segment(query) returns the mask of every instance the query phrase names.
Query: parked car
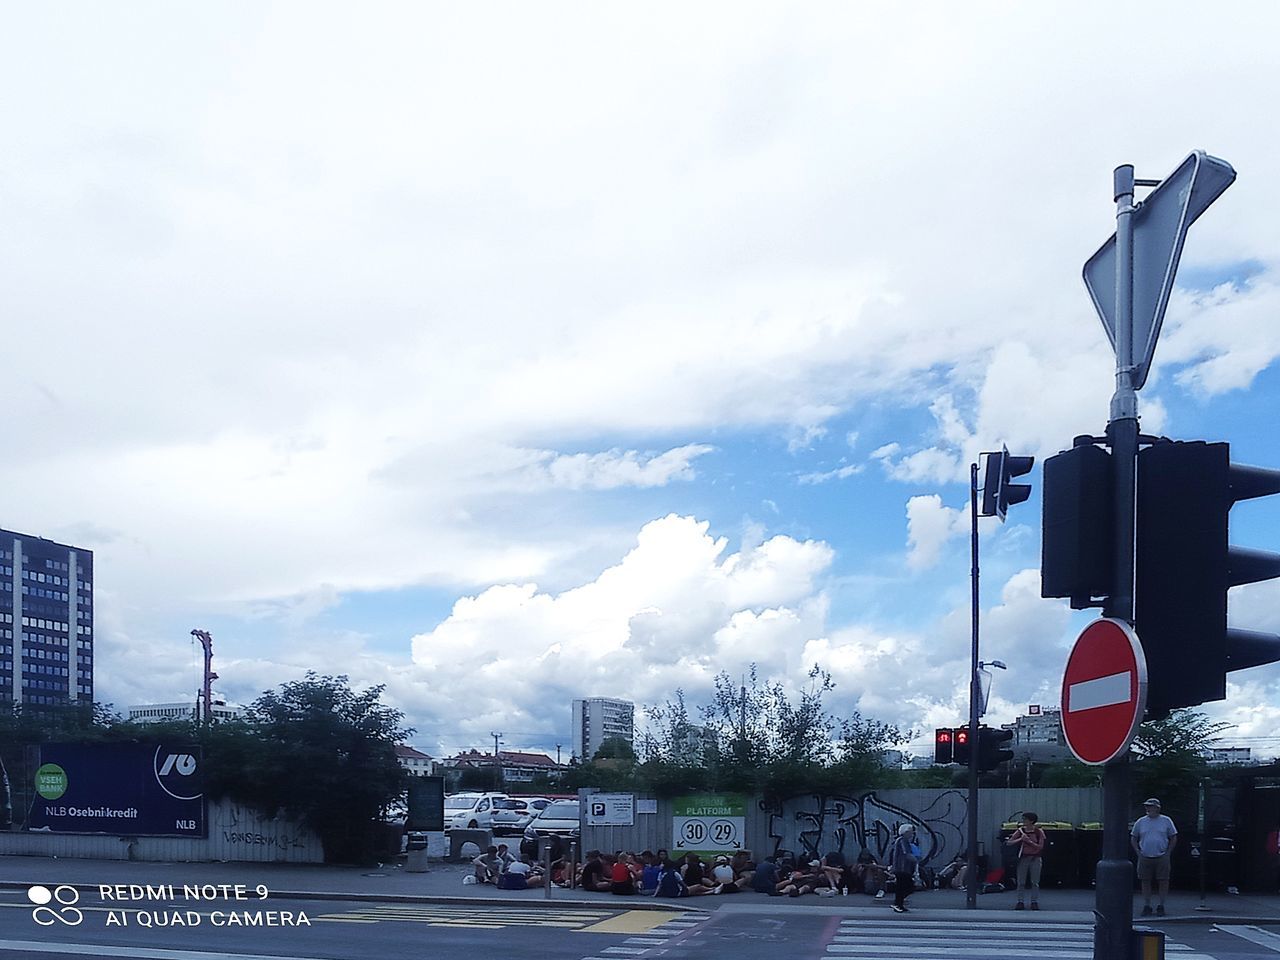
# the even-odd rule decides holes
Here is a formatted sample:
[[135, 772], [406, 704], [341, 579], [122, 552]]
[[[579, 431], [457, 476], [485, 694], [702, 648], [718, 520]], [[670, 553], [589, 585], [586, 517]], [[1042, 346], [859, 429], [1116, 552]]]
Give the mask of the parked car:
[[524, 836], [530, 839], [541, 837], [557, 836], [567, 839], [577, 839], [580, 834], [580, 802], [576, 800], [558, 800], [551, 802], [530, 821], [524, 832]]
[[444, 808], [445, 832], [455, 829], [492, 829], [495, 802], [507, 799], [506, 793], [459, 793], [445, 797]]
[[521, 833], [535, 815], [552, 802], [546, 798], [528, 797], [508, 797], [504, 799], [496, 801], [492, 818], [494, 835]]

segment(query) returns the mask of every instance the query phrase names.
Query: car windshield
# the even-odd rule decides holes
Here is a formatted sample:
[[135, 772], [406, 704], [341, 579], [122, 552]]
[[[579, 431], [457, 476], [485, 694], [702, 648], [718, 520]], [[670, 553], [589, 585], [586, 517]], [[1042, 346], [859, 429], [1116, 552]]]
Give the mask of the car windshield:
[[500, 800], [495, 802], [495, 808], [499, 810], [523, 810], [525, 807], [525, 802], [517, 800]]
[[579, 802], [571, 800], [554, 802], [545, 807], [540, 815], [540, 819], [566, 819], [577, 820], [579, 816]]
[[476, 804], [479, 798], [476, 797], [454, 796], [445, 798], [445, 810], [463, 810], [472, 809]]

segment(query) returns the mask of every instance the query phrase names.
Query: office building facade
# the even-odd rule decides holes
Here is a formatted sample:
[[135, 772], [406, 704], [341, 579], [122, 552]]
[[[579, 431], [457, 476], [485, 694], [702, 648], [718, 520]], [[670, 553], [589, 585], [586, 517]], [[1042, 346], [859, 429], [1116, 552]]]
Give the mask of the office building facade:
[[92, 703], [94, 694], [93, 557], [89, 550], [0, 529], [0, 702], [35, 706], [74, 703]]
[[632, 744], [634, 740], [634, 704], [630, 701], [607, 698], [574, 699], [572, 707], [573, 755], [583, 762], [590, 760], [606, 739], [618, 737]]

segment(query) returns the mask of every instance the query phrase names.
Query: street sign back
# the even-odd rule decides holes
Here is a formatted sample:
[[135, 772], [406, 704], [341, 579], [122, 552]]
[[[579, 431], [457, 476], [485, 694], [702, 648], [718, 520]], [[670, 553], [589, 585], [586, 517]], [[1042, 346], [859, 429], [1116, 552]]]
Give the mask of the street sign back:
[[[1237, 175], [1229, 163], [1195, 150], [1139, 204], [1133, 216], [1133, 327], [1134, 389], [1141, 389], [1147, 377], [1188, 228], [1231, 184]], [[1116, 238], [1114, 234], [1084, 265], [1084, 280], [1112, 345], [1116, 347]]]

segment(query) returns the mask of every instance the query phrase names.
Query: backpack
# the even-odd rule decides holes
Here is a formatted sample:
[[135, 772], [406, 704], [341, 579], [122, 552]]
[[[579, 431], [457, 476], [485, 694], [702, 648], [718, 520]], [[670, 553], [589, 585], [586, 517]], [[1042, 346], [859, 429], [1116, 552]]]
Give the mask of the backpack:
[[684, 881], [676, 869], [662, 869], [659, 873], [654, 893], [654, 897], [680, 898], [687, 895], [687, 889]]

